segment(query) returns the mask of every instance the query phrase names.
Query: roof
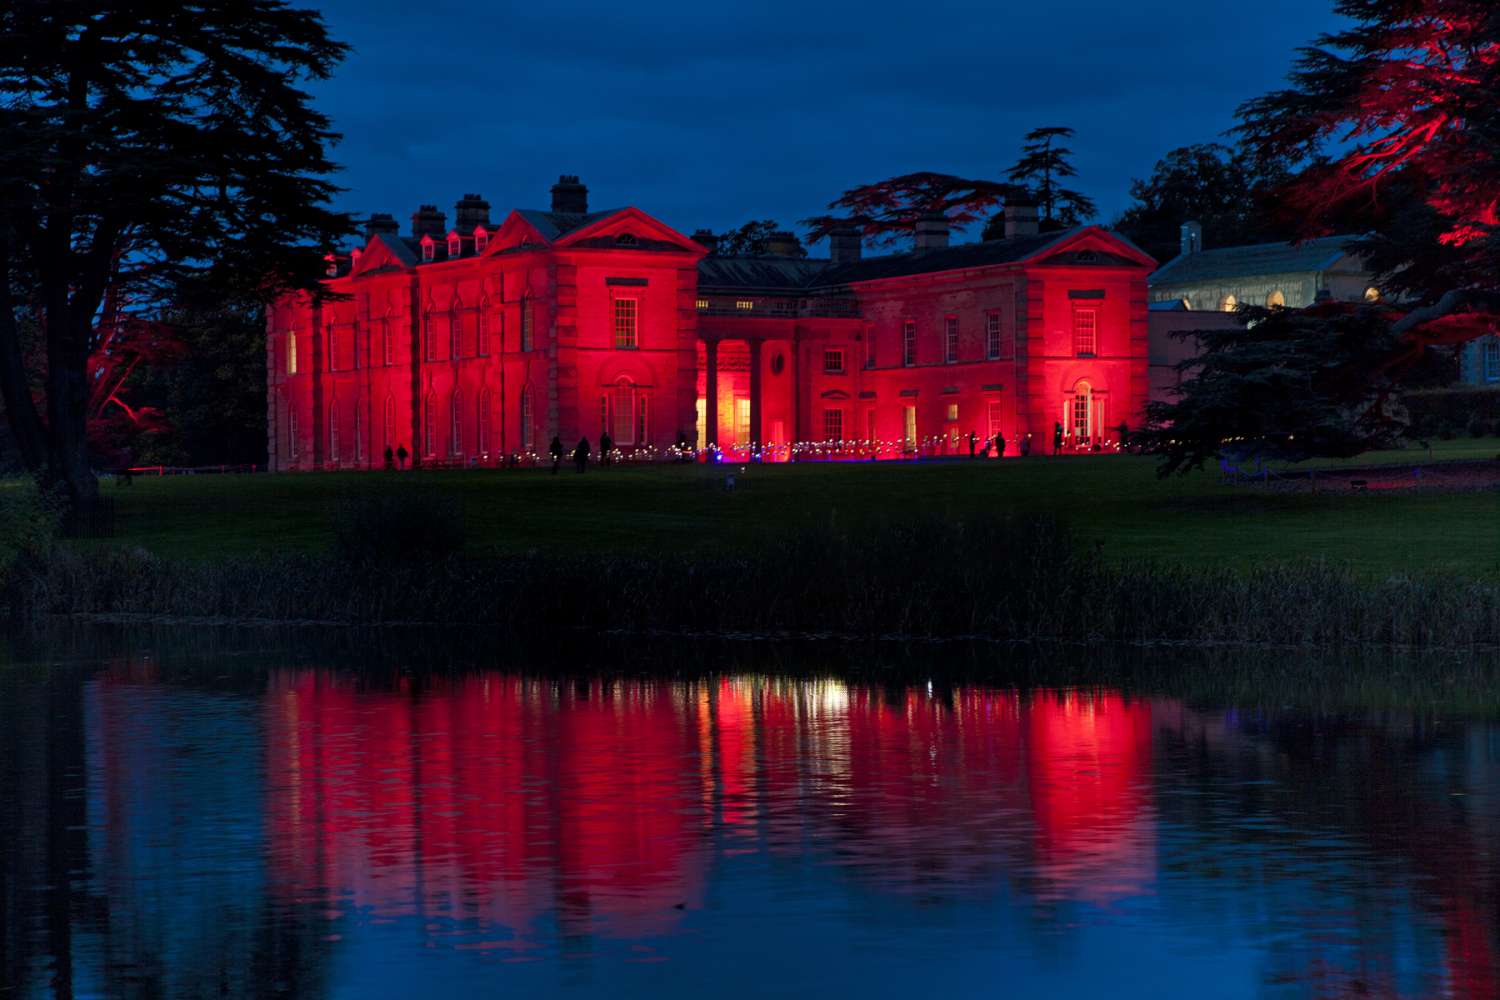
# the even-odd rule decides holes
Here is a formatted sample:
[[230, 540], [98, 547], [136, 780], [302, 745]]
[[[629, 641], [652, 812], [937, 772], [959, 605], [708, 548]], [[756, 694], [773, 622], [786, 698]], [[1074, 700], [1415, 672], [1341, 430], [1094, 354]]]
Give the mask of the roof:
[[1349, 245], [1360, 237], [1350, 235], [1339, 235], [1297, 243], [1274, 243], [1203, 250], [1192, 254], [1180, 255], [1156, 271], [1149, 279], [1150, 285], [1187, 284], [1224, 279], [1233, 279], [1267, 275], [1325, 271], [1350, 253]]
[[519, 209], [515, 212], [536, 229], [548, 241], [554, 241], [568, 233], [622, 212], [627, 209], [618, 208], [590, 213], [558, 213], [544, 210], [530, 209]]
[[[699, 263], [699, 290], [728, 289], [794, 292], [918, 274], [1015, 263], [1032, 258], [1054, 244], [1060, 244], [1091, 226], [1083, 226], [1068, 230], [878, 256], [840, 264], [828, 260], [778, 257], [738, 257], [708, 256]], [[1121, 255], [1097, 250], [1078, 251], [1090, 255], [1087, 263], [1139, 267], [1139, 263]]]

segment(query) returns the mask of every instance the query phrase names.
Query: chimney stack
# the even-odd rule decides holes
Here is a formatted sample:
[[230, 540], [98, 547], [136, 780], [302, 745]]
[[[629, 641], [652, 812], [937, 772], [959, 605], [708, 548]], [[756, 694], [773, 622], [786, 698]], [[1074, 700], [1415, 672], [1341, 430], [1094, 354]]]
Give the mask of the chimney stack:
[[1202, 224], [1196, 221], [1187, 221], [1180, 227], [1180, 255], [1185, 256], [1195, 254], [1202, 251], [1203, 245]]
[[800, 248], [800, 242], [794, 234], [788, 231], [773, 231], [765, 240], [765, 251], [767, 255], [778, 257], [794, 257]]
[[399, 235], [399, 225], [392, 215], [388, 213], [372, 213], [366, 223], [364, 233], [367, 241], [374, 238], [378, 234], [385, 234], [393, 237]]
[[1038, 235], [1039, 229], [1037, 206], [1028, 199], [1020, 197], [1007, 198], [1004, 208], [1004, 230], [1006, 239], [1022, 236]]
[[949, 246], [949, 228], [946, 216], [940, 213], [928, 213], [917, 220], [915, 231], [914, 248], [919, 251], [943, 248]]
[[704, 228], [700, 228], [693, 232], [692, 240], [707, 249], [711, 255], [717, 253], [718, 242], [718, 238], [711, 230]]
[[561, 214], [588, 214], [587, 198], [588, 188], [580, 183], [578, 175], [560, 175], [558, 183], [551, 188], [552, 204], [551, 212]]
[[462, 235], [471, 235], [477, 226], [489, 227], [489, 203], [478, 194], [466, 194], [455, 204], [455, 226]]
[[413, 237], [417, 239], [430, 235], [436, 240], [440, 240], [446, 235], [446, 215], [437, 209], [435, 205], [420, 205], [418, 211], [412, 214], [411, 220]]
[[831, 264], [842, 264], [858, 262], [862, 256], [862, 235], [859, 228], [852, 226], [844, 226], [830, 231], [828, 237]]

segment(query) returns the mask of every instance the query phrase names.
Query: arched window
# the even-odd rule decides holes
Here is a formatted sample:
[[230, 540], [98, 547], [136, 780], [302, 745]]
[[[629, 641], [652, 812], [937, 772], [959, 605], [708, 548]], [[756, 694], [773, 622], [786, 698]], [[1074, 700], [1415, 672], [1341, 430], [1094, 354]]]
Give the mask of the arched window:
[[429, 391], [425, 397], [423, 411], [423, 449], [424, 455], [432, 456], [436, 454], [436, 435], [435, 422], [436, 400], [435, 393]]
[[1236, 296], [1232, 294], [1228, 294], [1223, 297], [1220, 304], [1220, 311], [1227, 312], [1232, 312], [1236, 310], [1238, 306], [1238, 302]]
[[388, 312], [381, 322], [380, 337], [381, 364], [388, 366], [393, 363], [392, 327], [391, 314]]
[[529, 451], [534, 450], [535, 444], [533, 422], [532, 390], [529, 385], [523, 389], [520, 402], [520, 423], [521, 443], [523, 450]]
[[354, 446], [354, 458], [356, 465], [363, 465], [365, 461], [365, 456], [363, 418], [363, 413], [360, 407], [356, 405], [353, 424]]
[[391, 396], [387, 395], [384, 402], [383, 409], [382, 424], [383, 444], [385, 448], [394, 450], [396, 445], [394, 419], [394, 402]]
[[432, 262], [435, 258], [435, 244], [430, 235], [423, 237], [420, 244], [421, 248], [421, 254], [423, 262]]
[[336, 400], [330, 402], [328, 414], [328, 440], [329, 462], [336, 465], [340, 459], [339, 444], [339, 434], [337, 404]]
[[615, 238], [616, 245], [624, 247], [633, 247], [639, 245], [639, 240], [634, 234], [627, 232], [622, 232]]
[[1266, 295], [1266, 308], [1284, 308], [1286, 304], [1284, 294], [1282, 290], [1278, 289]]
[[457, 258], [461, 256], [461, 237], [456, 231], [449, 234], [447, 241], [447, 254], [449, 258]]
[[461, 390], [455, 388], [450, 399], [450, 422], [449, 455], [454, 456], [459, 456], [463, 454], [462, 430], [462, 395]]
[[622, 376], [605, 394], [602, 403], [602, 426], [608, 430], [615, 446], [632, 446], [645, 443], [645, 417], [646, 395], [627, 377]]
[[426, 362], [435, 360], [435, 334], [433, 326], [434, 322], [434, 313], [430, 305], [423, 315], [422, 330], [423, 358]]
[[492, 399], [490, 390], [486, 388], [480, 392], [476, 416], [477, 430], [477, 446], [480, 453], [486, 455], [492, 450], [491, 439], [490, 418]]
[[297, 374], [298, 367], [297, 344], [297, 336], [295, 331], [289, 331], [287, 335], [286, 364], [286, 373], [289, 375]]
[[489, 236], [485, 227], [476, 227], [474, 231], [474, 248], [476, 254], [483, 253], [487, 246]]
[[448, 312], [448, 347], [450, 359], [456, 360], [462, 356], [461, 345], [461, 303], [456, 298], [450, 305]]
[[1090, 383], [1082, 380], [1075, 385], [1070, 402], [1069, 425], [1072, 436], [1080, 443], [1087, 443], [1092, 436], [1091, 431], [1094, 423], [1095, 403]]
[[523, 295], [520, 304], [521, 321], [520, 350], [525, 353], [533, 350], [533, 324], [532, 303], [529, 295]]
[[488, 299], [483, 299], [480, 304], [476, 317], [476, 356], [486, 356], [489, 352], [489, 315], [490, 305]]

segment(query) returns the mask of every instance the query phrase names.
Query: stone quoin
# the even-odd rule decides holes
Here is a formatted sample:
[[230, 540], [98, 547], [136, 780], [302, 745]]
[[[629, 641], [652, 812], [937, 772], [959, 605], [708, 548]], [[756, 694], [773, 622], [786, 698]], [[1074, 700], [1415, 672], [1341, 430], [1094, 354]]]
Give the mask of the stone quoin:
[[388, 448], [417, 465], [492, 465], [535, 461], [556, 435], [569, 451], [584, 436], [596, 445], [603, 430], [626, 458], [666, 460], [680, 443], [737, 459], [900, 458], [968, 454], [971, 434], [982, 444], [1001, 433], [1012, 456], [1029, 434], [1032, 453], [1052, 453], [1058, 424], [1064, 452], [1114, 450], [1120, 425], [1138, 426], [1148, 394], [1148, 277], [1156, 263], [1123, 237], [1095, 225], [1042, 234], [1031, 205], [1008, 205], [1004, 239], [954, 245], [941, 217], [922, 218], [911, 251], [866, 257], [856, 232], [833, 233], [829, 259], [798, 258], [791, 234], [775, 234], [760, 257], [719, 256], [707, 231], [688, 238], [634, 207], [590, 212], [586, 186], [566, 175], [553, 187], [550, 210], [515, 210], [496, 223], [484, 198], [468, 193], [455, 206], [453, 227], [434, 205], [420, 206], [405, 237], [391, 215], [371, 215], [362, 247], [328, 259], [327, 296], [290, 295], [268, 309], [268, 446], [273, 470], [381, 468]]

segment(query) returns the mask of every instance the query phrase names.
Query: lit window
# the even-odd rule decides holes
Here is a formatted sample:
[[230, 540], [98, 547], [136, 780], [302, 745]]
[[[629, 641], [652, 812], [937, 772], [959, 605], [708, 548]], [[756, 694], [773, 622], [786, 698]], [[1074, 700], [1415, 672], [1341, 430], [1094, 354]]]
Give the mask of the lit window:
[[755, 304], [753, 300], [737, 300], [735, 304], [736, 309], [742, 311], [751, 311], [755, 308]]
[[839, 441], [843, 439], [843, 410], [835, 408], [830, 408], [823, 411], [823, 436], [825, 441]]
[[992, 311], [986, 314], [986, 358], [991, 359], [1000, 359], [1002, 352], [1002, 337], [1001, 314], [997, 311]]
[[1500, 382], [1500, 337], [1490, 336], [1481, 341], [1481, 365], [1482, 377], [1485, 382]]
[[1371, 303], [1380, 301], [1381, 297], [1381, 293], [1379, 289], [1373, 286], [1367, 288], [1364, 293], [1364, 300]]
[[638, 300], [634, 298], [616, 298], [614, 302], [614, 346], [618, 349], [635, 349], [638, 345]]
[[911, 320], [906, 320], [903, 324], [903, 365], [909, 367], [916, 365], [916, 323]]
[[945, 362], [951, 364], [957, 362], [959, 350], [959, 327], [958, 318], [949, 316], [945, 318]]
[[825, 349], [824, 354], [824, 371], [828, 373], [842, 373], [845, 371], [844, 366], [844, 351], [841, 349]]
[[521, 313], [521, 340], [520, 351], [527, 352], [533, 350], [533, 321], [531, 300], [527, 297], [522, 299], [520, 307]]
[[1266, 304], [1266, 308], [1284, 308], [1286, 303], [1284, 294], [1282, 290], [1277, 289], [1267, 295]]
[[458, 258], [461, 254], [461, 238], [457, 233], [449, 234], [447, 242], [447, 254], [449, 258]]
[[1081, 308], [1074, 311], [1074, 346], [1075, 354], [1079, 356], [1094, 356], [1097, 348], [1097, 310]]
[[917, 408], [913, 405], [908, 405], [903, 408], [903, 450], [908, 453], [916, 450], [917, 444]]
[[708, 299], [700, 298], [696, 300], [696, 308], [700, 311], [705, 311], [709, 309], [710, 304]]
[[987, 416], [988, 436], [992, 439], [1002, 431], [1003, 407], [1003, 402], [998, 399], [987, 400]]
[[297, 373], [298, 367], [297, 344], [297, 334], [293, 331], [287, 334], [287, 366], [286, 370], [288, 375], [293, 375]]
[[1236, 310], [1238, 306], [1238, 302], [1236, 296], [1232, 294], [1228, 294], [1221, 299], [1220, 306], [1220, 311], [1227, 312], [1232, 312]]
[[946, 414], [948, 422], [956, 422], [959, 418], [959, 407], [957, 403], [948, 403], [946, 410]]
[[475, 254], [481, 253], [486, 249], [488, 241], [488, 232], [482, 227], [477, 227], [474, 232]]
[[1092, 394], [1090, 384], [1081, 381], [1075, 388], [1071, 403], [1071, 427], [1073, 435], [1080, 443], [1090, 440], [1093, 413]]
[[607, 429], [615, 446], [631, 446], [645, 441], [644, 426], [645, 394], [637, 389], [628, 379], [623, 378], [603, 397], [601, 418], [602, 426]]
[[424, 236], [421, 242], [421, 248], [422, 260], [425, 262], [432, 262], [435, 258], [435, 244], [430, 236]]

